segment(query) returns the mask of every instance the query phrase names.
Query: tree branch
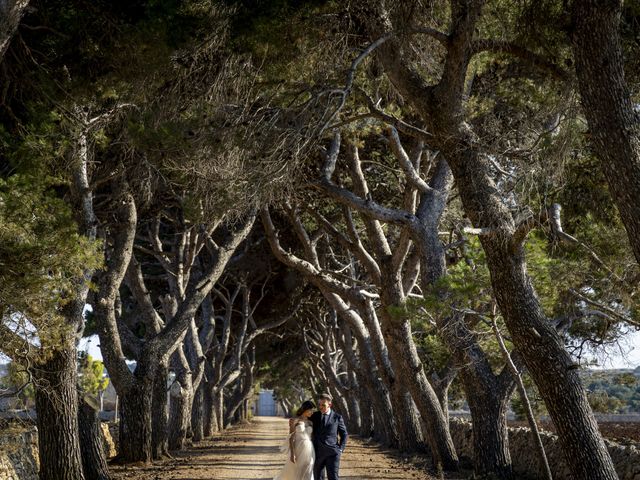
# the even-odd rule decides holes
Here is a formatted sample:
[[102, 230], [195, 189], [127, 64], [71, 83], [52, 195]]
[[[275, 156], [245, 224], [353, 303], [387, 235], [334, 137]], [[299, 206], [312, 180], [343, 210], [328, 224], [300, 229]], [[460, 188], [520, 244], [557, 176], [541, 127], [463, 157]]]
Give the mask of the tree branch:
[[412, 162], [403, 147], [397, 129], [391, 125], [388, 129], [391, 148], [401, 167], [404, 172], [408, 182], [412, 185], [419, 191], [424, 193], [429, 192], [431, 188], [420, 176], [414, 167]]
[[554, 78], [565, 81], [569, 79], [569, 73], [559, 66], [546, 58], [525, 48], [506, 41], [491, 39], [480, 39], [474, 41], [471, 48], [471, 54], [475, 55], [482, 52], [504, 53], [515, 57], [529, 65], [546, 72], [551, 73]]
[[561, 220], [561, 205], [557, 203], [553, 203], [549, 210], [549, 219], [552, 231], [559, 239], [567, 243], [573, 244], [581, 247], [588, 252], [591, 257], [599, 266], [605, 270], [619, 283], [623, 283], [623, 280], [604, 263], [600, 258], [589, 246], [572, 236], [563, 231]]
[[110, 227], [113, 234], [113, 249], [107, 260], [106, 271], [99, 276], [97, 300], [94, 310], [95, 315], [98, 320], [98, 330], [104, 362], [112, 378], [127, 388], [127, 384], [133, 381], [133, 376], [128, 368], [122, 346], [116, 317], [115, 304], [120, 286], [124, 278], [132, 255], [137, 223], [137, 215], [135, 203], [132, 195], [126, 192], [118, 210], [116, 223]]
[[149, 348], [156, 352], [155, 355], [160, 355], [170, 349], [178, 340], [188, 327], [189, 323], [207, 294], [211, 291], [238, 246], [249, 234], [256, 218], [256, 213], [252, 211], [245, 218], [235, 229], [230, 232], [218, 250], [218, 255], [199, 280], [192, 279], [187, 287], [184, 300], [180, 304], [177, 312], [173, 318], [167, 321], [167, 327], [158, 335], [149, 341]]

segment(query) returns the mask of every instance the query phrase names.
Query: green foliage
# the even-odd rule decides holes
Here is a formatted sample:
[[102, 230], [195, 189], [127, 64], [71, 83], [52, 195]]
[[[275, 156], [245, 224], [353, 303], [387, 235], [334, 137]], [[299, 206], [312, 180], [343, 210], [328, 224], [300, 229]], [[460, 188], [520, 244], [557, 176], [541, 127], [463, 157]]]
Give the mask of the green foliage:
[[618, 413], [623, 406], [623, 402], [619, 399], [611, 396], [604, 390], [596, 390], [596, 391], [588, 393], [589, 404], [594, 411], [601, 413]]
[[94, 359], [89, 355], [82, 355], [79, 360], [79, 372], [78, 381], [80, 389], [86, 394], [97, 395], [105, 390], [109, 383], [109, 378], [104, 376], [105, 370], [103, 362]]
[[613, 384], [618, 385], [629, 387], [633, 387], [639, 384], [638, 378], [632, 373], [622, 373], [613, 377]]
[[[464, 250], [459, 252], [456, 261], [448, 267], [447, 275], [439, 279], [431, 290], [425, 293], [422, 306], [435, 316], [446, 316], [450, 314], [452, 304], [458, 308], [465, 308], [478, 311], [482, 310], [485, 305], [491, 301], [492, 297], [489, 272], [485, 262], [485, 255], [477, 238], [470, 238]], [[442, 300], [445, 295], [446, 301]]]
[[551, 313], [557, 302], [561, 291], [566, 287], [566, 280], [564, 277], [570, 273], [575, 271], [575, 265], [571, 265], [571, 261], [563, 261], [550, 255], [549, 253], [547, 240], [537, 235], [532, 235], [527, 241], [525, 246], [526, 250], [528, 268], [533, 282], [542, 304], [547, 314]]
[[593, 370], [585, 370], [581, 375], [588, 394], [589, 401], [594, 410], [603, 413], [621, 413], [640, 412], [640, 382], [637, 376], [630, 372], [621, 371]]
[[[249, 52], [257, 58], [264, 59], [264, 76], [271, 81], [276, 79], [289, 80], [293, 77], [302, 82], [305, 76], [312, 74], [311, 65], [315, 63], [314, 59], [323, 57], [322, 49], [316, 48], [319, 42], [327, 43], [331, 40], [329, 31], [318, 26], [326, 26], [322, 21], [335, 7], [335, 2], [326, 0], [279, 0], [264, 2], [253, 0], [241, 0], [240, 2], [230, 1], [225, 2], [236, 6], [237, 10], [233, 23], [233, 40], [237, 48], [243, 52]], [[338, 33], [334, 28], [334, 35]]]
[[[79, 234], [70, 209], [51, 189], [52, 179], [17, 174], [5, 180], [0, 180], [0, 313], [7, 323], [12, 326], [22, 335], [37, 341], [44, 352], [51, 345], [57, 344], [66, 333], [61, 310], [68, 302], [72, 301], [87, 268], [93, 269], [102, 266], [98, 242], [91, 242]], [[4, 352], [13, 357], [18, 352], [24, 351], [24, 345], [17, 345], [8, 338], [2, 338], [1, 344]]]

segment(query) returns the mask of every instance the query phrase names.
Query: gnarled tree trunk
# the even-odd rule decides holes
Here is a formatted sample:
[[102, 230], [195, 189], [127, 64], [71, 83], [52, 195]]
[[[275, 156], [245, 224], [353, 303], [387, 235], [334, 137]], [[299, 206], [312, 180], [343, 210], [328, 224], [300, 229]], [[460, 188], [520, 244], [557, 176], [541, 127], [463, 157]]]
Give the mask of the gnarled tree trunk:
[[591, 142], [594, 150], [601, 163], [613, 200], [618, 208], [636, 259], [640, 264], [640, 166], [640, 121], [624, 76], [624, 58], [619, 31], [622, 2], [615, 0], [606, 1], [596, 0], [573, 0], [573, 24], [572, 39], [576, 70], [583, 108], [588, 123]]
[[435, 464], [440, 464], [443, 469], [452, 471], [458, 469], [458, 457], [448, 427], [448, 423], [435, 392], [429, 383], [427, 377], [413, 341], [410, 322], [407, 318], [398, 318], [391, 314], [391, 304], [387, 304], [387, 308], [383, 310], [383, 330], [395, 372], [403, 372], [399, 380], [410, 393], [419, 410], [420, 414], [427, 426], [427, 438]]
[[105, 480], [110, 480], [111, 476], [108, 468], [105, 447], [101, 425], [97, 410], [81, 399], [78, 412], [78, 418], [81, 450], [84, 474], [86, 479]]
[[119, 457], [126, 462], [140, 462], [149, 463], [152, 459], [152, 409], [153, 391], [151, 381], [140, 384], [136, 382], [129, 390], [120, 395], [120, 401], [121, 413], [119, 433]]
[[203, 403], [203, 409], [205, 413], [204, 432], [205, 439], [211, 437], [221, 430], [218, 420], [218, 396], [209, 382], [204, 382]]
[[366, 439], [372, 437], [376, 429], [374, 422], [373, 409], [367, 389], [360, 386], [360, 392], [359, 397], [361, 406], [360, 411], [361, 424], [360, 429], [360, 436]]
[[[191, 416], [191, 409], [193, 393], [192, 379], [191, 372], [185, 358], [182, 349], [181, 345], [174, 354], [174, 365], [179, 364], [179, 366], [176, 370], [176, 377], [171, 387], [170, 392], [171, 401], [170, 406], [169, 437], [169, 448], [172, 450], [180, 450], [184, 448]], [[176, 359], [176, 356], [182, 357], [183, 363]]]
[[76, 347], [68, 339], [64, 347], [54, 350], [46, 361], [33, 367], [40, 462], [39, 480], [84, 480], [78, 429], [78, 412]]
[[169, 435], [169, 429], [168, 424], [169, 420], [167, 382], [168, 372], [166, 361], [162, 361], [158, 366], [154, 379], [152, 406], [153, 417], [152, 418], [152, 453], [153, 459], [161, 459], [169, 454], [169, 445], [168, 441]]
[[191, 428], [193, 436], [193, 441], [196, 442], [203, 440], [204, 436], [205, 414], [204, 395], [205, 381], [203, 380], [195, 391], [191, 414]]

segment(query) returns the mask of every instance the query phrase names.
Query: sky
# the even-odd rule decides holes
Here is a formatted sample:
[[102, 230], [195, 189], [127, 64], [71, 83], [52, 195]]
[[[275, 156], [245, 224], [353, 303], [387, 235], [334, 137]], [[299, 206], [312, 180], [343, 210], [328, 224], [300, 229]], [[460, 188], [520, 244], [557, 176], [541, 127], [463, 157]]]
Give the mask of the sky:
[[606, 357], [601, 357], [597, 358], [599, 366], [594, 368], [612, 369], [621, 368], [636, 368], [640, 366], [640, 331], [631, 331], [622, 337], [619, 347], [619, 351], [609, 351]]

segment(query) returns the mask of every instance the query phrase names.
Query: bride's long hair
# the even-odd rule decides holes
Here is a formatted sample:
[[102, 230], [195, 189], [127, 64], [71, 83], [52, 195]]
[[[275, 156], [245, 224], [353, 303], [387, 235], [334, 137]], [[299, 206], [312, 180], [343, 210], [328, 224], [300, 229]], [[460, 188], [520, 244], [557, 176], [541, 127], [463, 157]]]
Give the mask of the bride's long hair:
[[316, 406], [313, 401], [308, 400], [304, 402], [303, 402], [299, 409], [295, 412], [297, 417], [301, 416], [304, 412], [308, 410], [312, 410], [316, 408]]

